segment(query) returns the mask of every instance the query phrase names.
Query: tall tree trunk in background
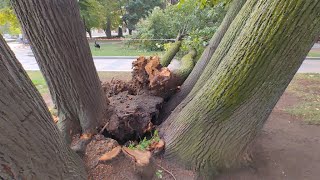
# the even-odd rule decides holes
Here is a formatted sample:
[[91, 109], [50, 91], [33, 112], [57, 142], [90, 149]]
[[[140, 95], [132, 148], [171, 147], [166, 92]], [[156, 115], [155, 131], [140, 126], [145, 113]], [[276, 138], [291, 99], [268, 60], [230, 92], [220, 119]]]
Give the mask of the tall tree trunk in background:
[[[211, 39], [209, 44], [203, 53], [190, 74], [181, 87], [181, 90], [171, 98], [162, 111], [160, 118], [163, 120], [168, 117], [177, 105], [188, 95], [194, 86], [209, 62], [211, 60], [212, 56], [216, 51], [221, 41], [225, 35], [231, 24], [247, 0], [237, 0], [232, 3], [223, 21], [219, 27], [217, 31]], [[228, 39], [228, 46], [231, 47], [232, 41], [236, 38], [238, 34], [241, 29], [239, 24], [243, 24], [240, 26], [243, 26], [246, 21], [247, 17], [243, 17], [236, 22], [236, 29], [230, 28], [228, 36], [232, 37]], [[223, 49], [224, 53], [221, 54], [221, 60], [229, 49], [230, 48], [226, 48], [227, 43], [223, 45], [225, 46], [221, 46], [221, 50]], [[216, 62], [216, 67], [220, 62], [220, 61]]]
[[86, 31], [88, 34], [90, 39], [92, 39], [92, 34], [91, 29], [86, 29]]
[[118, 27], [118, 36], [119, 38], [123, 37], [123, 29], [120, 27]]
[[129, 35], [132, 35], [132, 31], [134, 30], [130, 29], [129, 30]]
[[21, 66], [15, 57], [13, 53], [5, 43], [4, 39], [0, 36], [0, 104], [1, 113], [0, 114], [0, 171], [0, 179], [86, 179], [86, 172], [83, 164], [81, 160], [65, 143], [58, 130], [54, 124], [51, 116], [42, 98]]
[[239, 165], [245, 156], [249, 145], [260, 131], [275, 105], [296, 73], [313, 44], [315, 40], [320, 34], [320, 1], [272, 0], [248, 0], [236, 19], [246, 16], [248, 7], [251, 13], [237, 38], [232, 44], [229, 50], [213, 74], [210, 69], [215, 68], [214, 63], [209, 63], [203, 74], [209, 77], [206, 83], [201, 86], [195, 96], [187, 102], [183, 101], [174, 111], [161, 129], [166, 143], [166, 149], [165, 156], [188, 167], [198, 170], [200, 177], [210, 179], [219, 170]]
[[24, 1], [12, 0], [12, 4], [14, 8], [22, 27], [28, 36], [37, 61], [49, 87], [50, 92], [54, 102], [58, 109], [59, 119], [58, 126], [66, 140], [70, 140], [70, 133], [82, 132], [83, 133], [95, 133], [99, 122], [103, 117], [106, 107], [106, 100], [101, 88], [101, 85], [96, 71], [86, 37], [83, 23], [81, 22], [78, 5], [76, 1], [71, 1], [57, 0], [53, 1], [49, 0], [28, 0]]
[[106, 30], [105, 30], [107, 38], [110, 39], [112, 38], [111, 27], [111, 19], [110, 15], [108, 15], [107, 20], [106, 26]]

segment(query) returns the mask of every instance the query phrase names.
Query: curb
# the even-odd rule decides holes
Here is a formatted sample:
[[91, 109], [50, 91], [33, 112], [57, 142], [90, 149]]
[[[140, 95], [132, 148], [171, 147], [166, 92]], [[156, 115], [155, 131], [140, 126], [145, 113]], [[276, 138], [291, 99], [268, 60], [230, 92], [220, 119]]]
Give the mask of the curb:
[[305, 60], [311, 60], [316, 61], [320, 61], [320, 57], [306, 57]]

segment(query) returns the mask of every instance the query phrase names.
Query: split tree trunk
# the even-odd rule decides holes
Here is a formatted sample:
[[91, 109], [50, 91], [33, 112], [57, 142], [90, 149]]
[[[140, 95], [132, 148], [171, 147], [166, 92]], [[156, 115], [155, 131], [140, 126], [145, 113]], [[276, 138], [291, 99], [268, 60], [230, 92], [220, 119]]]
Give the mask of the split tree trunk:
[[20, 22], [30, 41], [32, 49], [42, 72], [47, 82], [53, 101], [58, 108], [59, 118], [58, 126], [66, 140], [70, 140], [70, 133], [75, 133], [81, 131], [84, 133], [94, 133], [99, 122], [102, 118], [106, 108], [106, 100], [103, 94], [98, 76], [93, 61], [87, 40], [85, 34], [85, 29], [80, 17], [78, 5], [76, 1], [53, 0], [28, 0], [24, 1], [12, 0], [12, 4]]
[[[247, 0], [237, 0], [232, 3], [223, 21], [219, 27], [217, 31], [211, 39], [207, 47], [196, 64], [192, 71], [188, 77], [181, 86], [181, 90], [173, 96], [170, 100], [166, 105], [162, 111], [160, 119], [165, 120], [163, 119], [167, 118], [174, 109], [176, 107], [184, 100], [190, 92], [194, 86], [209, 62], [211, 60], [212, 56], [216, 51], [221, 41], [227, 32], [231, 24]], [[228, 44], [224, 43], [221, 47], [224, 53], [221, 53], [220, 60], [225, 56], [226, 52], [230, 49], [225, 46], [231, 46], [233, 41], [238, 35], [241, 28], [237, 28], [240, 26], [239, 22], [243, 26], [247, 18], [241, 17], [244, 19], [238, 20], [237, 27], [236, 29], [230, 28], [228, 36], [233, 37], [228, 39]], [[216, 61], [216, 66], [220, 65], [220, 61]]]
[[0, 179], [86, 179], [86, 174], [84, 166], [81, 160], [65, 143], [54, 123], [52, 118], [44, 102], [39, 93], [33, 85], [31, 81], [15, 57], [13, 53], [5, 43], [4, 39], [0, 36], [0, 103], [0, 107], [1, 111], [0, 116]]
[[[191, 100], [182, 102], [171, 115], [162, 129], [166, 143], [166, 150], [165, 157], [197, 170], [202, 178], [209, 179], [221, 169], [237, 166], [241, 163], [249, 145], [260, 131], [275, 105], [296, 73], [313, 44], [315, 39], [320, 33], [320, 1], [272, 0], [248, 0], [244, 7], [237, 16], [237, 21], [243, 17], [247, 17], [250, 11], [249, 18], [241, 30], [236, 40], [234, 40], [229, 50], [214, 73], [210, 71], [214, 66], [214, 56], [201, 76], [209, 77], [206, 83], [202, 86], [196, 85], [199, 90]], [[225, 36], [224, 40], [232, 37]]]

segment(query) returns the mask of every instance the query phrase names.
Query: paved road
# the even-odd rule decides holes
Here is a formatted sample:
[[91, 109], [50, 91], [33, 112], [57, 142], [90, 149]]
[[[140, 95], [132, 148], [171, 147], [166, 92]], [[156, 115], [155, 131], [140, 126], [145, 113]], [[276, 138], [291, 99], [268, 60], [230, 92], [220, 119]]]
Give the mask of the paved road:
[[[94, 61], [97, 71], [131, 71], [132, 61], [136, 58], [132, 57], [94, 57]], [[16, 55], [16, 56], [21, 63], [25, 70], [39, 70], [39, 68], [31, 50], [28, 46], [21, 46], [20, 44], [16, 43], [9, 43], [9, 45]], [[298, 71], [298, 73], [320, 73], [320, 59], [318, 60], [310, 60], [306, 59]]]

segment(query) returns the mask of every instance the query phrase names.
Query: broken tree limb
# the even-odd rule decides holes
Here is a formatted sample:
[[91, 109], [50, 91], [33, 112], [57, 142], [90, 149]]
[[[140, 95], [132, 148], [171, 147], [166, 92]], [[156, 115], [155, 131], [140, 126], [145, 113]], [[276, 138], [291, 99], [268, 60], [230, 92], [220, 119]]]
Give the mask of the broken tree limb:
[[99, 162], [109, 162], [116, 158], [121, 152], [121, 146], [116, 146], [118, 147], [113, 148], [111, 151], [107, 152], [104, 154], [99, 158]]
[[185, 31], [183, 30], [184, 31], [180, 31], [175, 41], [171, 46], [167, 52], [163, 55], [160, 61], [160, 63], [163, 67], [167, 67], [171, 62], [175, 56], [179, 51], [182, 44], [182, 40], [185, 35]]
[[180, 86], [183, 82], [189, 75], [193, 69], [195, 65], [195, 59], [197, 55], [197, 53], [195, 49], [191, 49], [188, 54], [185, 55], [181, 60], [181, 66], [177, 69], [173, 71], [174, 76], [176, 76], [179, 80], [180, 78], [180, 82], [178, 82], [177, 86]]
[[141, 179], [144, 180], [149, 180], [153, 178], [155, 174], [156, 170], [156, 166], [155, 161], [150, 151], [144, 151], [133, 149], [128, 148], [126, 147], [122, 147], [122, 150], [125, 155], [130, 159], [135, 162], [136, 168], [136, 172]]

